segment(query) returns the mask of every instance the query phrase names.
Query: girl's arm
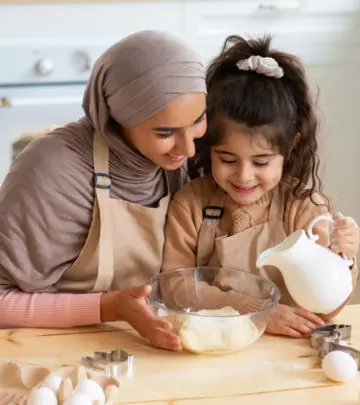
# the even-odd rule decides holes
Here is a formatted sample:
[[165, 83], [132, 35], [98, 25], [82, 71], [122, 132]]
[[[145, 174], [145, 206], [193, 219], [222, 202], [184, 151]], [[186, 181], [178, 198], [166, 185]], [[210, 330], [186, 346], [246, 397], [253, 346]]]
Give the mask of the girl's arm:
[[195, 224], [192, 218], [193, 214], [177, 201], [173, 200], [170, 204], [167, 217], [167, 223], [165, 229], [165, 241], [162, 266], [162, 271], [186, 267], [192, 267], [196, 266], [196, 253], [198, 234]]

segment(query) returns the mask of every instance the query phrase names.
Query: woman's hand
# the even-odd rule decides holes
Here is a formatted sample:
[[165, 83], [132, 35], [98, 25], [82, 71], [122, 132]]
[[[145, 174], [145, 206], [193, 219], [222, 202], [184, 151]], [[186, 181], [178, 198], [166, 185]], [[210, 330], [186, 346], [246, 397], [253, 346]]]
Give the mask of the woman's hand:
[[146, 297], [151, 293], [151, 285], [134, 287], [119, 291], [113, 291], [102, 294], [100, 302], [101, 322], [108, 322], [122, 320], [128, 322], [138, 333], [150, 342], [154, 346], [170, 350], [181, 350], [180, 338], [171, 332], [171, 324], [166, 320], [160, 319], [154, 315], [146, 303]]
[[333, 216], [335, 222], [332, 233], [331, 238], [331, 244], [330, 249], [336, 253], [341, 254], [341, 253], [349, 259], [354, 259], [358, 253], [359, 245], [359, 228], [354, 219], [350, 217], [345, 217], [340, 213], [336, 212]]
[[307, 336], [315, 329], [325, 325], [325, 322], [317, 315], [304, 309], [292, 307], [285, 305], [279, 304], [266, 330], [270, 334], [279, 335], [283, 335], [295, 338], [299, 338]]

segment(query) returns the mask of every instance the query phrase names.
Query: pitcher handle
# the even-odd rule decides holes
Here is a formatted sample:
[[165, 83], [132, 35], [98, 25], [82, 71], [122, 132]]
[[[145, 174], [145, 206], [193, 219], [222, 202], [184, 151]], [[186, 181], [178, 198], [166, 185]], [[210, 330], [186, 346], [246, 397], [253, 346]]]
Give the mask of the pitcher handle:
[[[310, 223], [307, 230], [308, 237], [313, 241], [315, 242], [319, 239], [318, 235], [313, 233], [313, 228], [316, 223], [322, 220], [326, 220], [332, 224], [335, 222], [331, 216], [329, 215], [322, 215], [314, 218]], [[350, 268], [353, 264], [353, 260], [349, 260], [345, 255], [341, 255], [346, 262]], [[330, 235], [331, 233], [333, 231], [330, 231]]]

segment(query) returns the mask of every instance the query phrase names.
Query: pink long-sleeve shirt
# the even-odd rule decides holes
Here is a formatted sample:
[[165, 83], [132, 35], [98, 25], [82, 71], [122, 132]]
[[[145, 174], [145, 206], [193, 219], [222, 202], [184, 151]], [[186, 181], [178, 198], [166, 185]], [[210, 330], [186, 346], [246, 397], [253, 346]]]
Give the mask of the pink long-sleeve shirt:
[[89, 294], [77, 294], [63, 293], [59, 294], [43, 293], [26, 293], [15, 290], [0, 293], [0, 328], [20, 327], [57, 328], [67, 328], [77, 326], [91, 325], [100, 323], [100, 298], [101, 294], [97, 293]]

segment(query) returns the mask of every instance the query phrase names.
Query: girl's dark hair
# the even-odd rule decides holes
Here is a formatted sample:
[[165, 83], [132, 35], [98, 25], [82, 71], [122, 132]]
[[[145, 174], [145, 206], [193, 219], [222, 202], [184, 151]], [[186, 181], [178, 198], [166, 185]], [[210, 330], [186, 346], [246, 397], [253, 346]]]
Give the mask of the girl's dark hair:
[[[228, 36], [220, 54], [211, 63], [208, 68], [206, 78], [208, 92], [207, 101], [208, 128], [204, 137], [196, 140], [196, 154], [189, 162], [189, 173], [192, 178], [211, 174], [211, 159], [210, 148], [221, 143], [223, 135], [223, 124], [226, 119], [242, 124], [248, 132], [264, 136], [284, 157], [284, 164], [282, 182], [291, 185], [293, 195], [297, 198], [313, 197], [315, 191], [321, 192], [322, 184], [319, 174], [319, 165], [317, 135], [318, 124], [303, 64], [298, 58], [290, 54], [271, 49], [271, 36], [258, 39], [246, 40], [239, 36]], [[274, 58], [283, 70], [284, 76], [278, 79], [254, 72], [239, 70], [236, 63], [255, 55]], [[299, 139], [295, 142], [297, 134]]]

